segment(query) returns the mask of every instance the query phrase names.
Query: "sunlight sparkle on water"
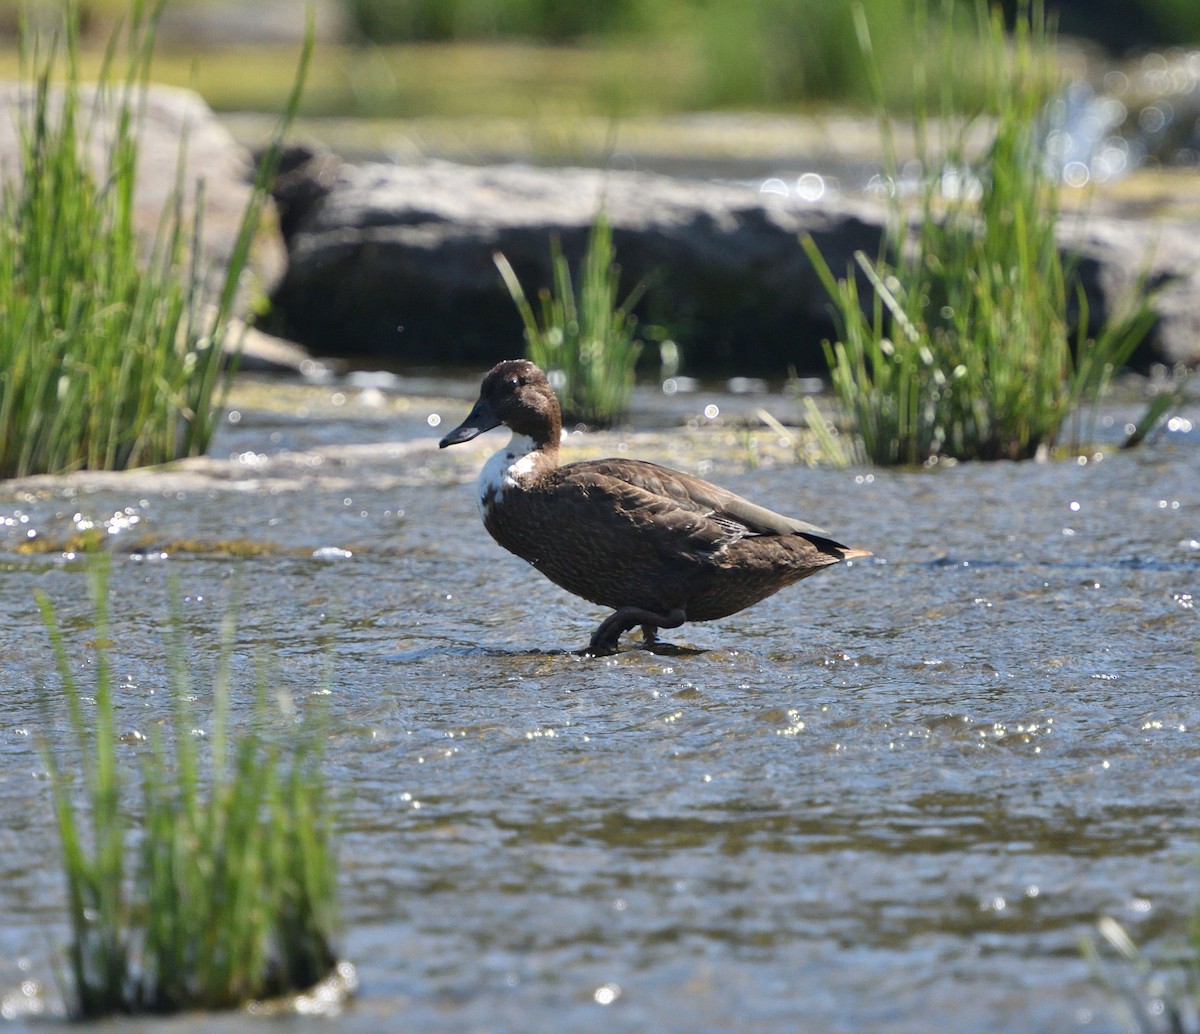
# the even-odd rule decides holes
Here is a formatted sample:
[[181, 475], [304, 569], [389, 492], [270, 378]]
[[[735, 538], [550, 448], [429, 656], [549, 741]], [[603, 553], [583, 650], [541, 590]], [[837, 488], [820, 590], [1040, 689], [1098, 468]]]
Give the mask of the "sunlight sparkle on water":
[[808, 172], [799, 177], [796, 184], [796, 193], [802, 200], [813, 202], [821, 199], [826, 192], [826, 181], [821, 175], [814, 172]]
[[[114, 680], [120, 750], [135, 762], [164, 707], [159, 623], [169, 574], [177, 573], [205, 677], [219, 656], [231, 561], [188, 555], [184, 543], [265, 534], [279, 554], [243, 564], [244, 590], [261, 604], [242, 613], [232, 674], [254, 676], [253, 643], [284, 644], [277, 677], [301, 707], [329, 712], [331, 777], [356, 795], [345, 816], [344, 912], [375, 1011], [412, 1010], [431, 1034], [487, 1025], [494, 1002], [453, 988], [511, 987], [500, 1006], [530, 1029], [602, 1026], [607, 1016], [649, 1031], [743, 1014], [766, 1034], [789, 1034], [799, 1013], [812, 1029], [869, 1029], [884, 1011], [894, 1029], [921, 1030], [938, 1005], [952, 1004], [961, 1034], [1063, 1031], [1095, 1003], [1096, 1027], [1115, 1030], [1075, 944], [1103, 907], [1125, 922], [1135, 893], [1152, 897], [1154, 937], [1190, 920], [1187, 888], [1200, 822], [1178, 803], [1194, 790], [1199, 706], [1186, 681], [1197, 660], [1198, 432], [1158, 435], [1139, 452], [1112, 450], [1102, 463], [961, 465], [955, 472], [744, 468], [743, 443], [703, 412], [713, 402], [726, 426], [756, 403], [703, 385], [670, 407], [692, 431], [593, 443], [607, 454], [646, 454], [694, 473], [703, 460], [712, 480], [890, 555], [826, 573], [737, 616], [676, 631], [677, 649], [643, 650], [634, 631], [618, 654], [592, 659], [575, 654], [601, 615], [509, 562], [479, 526], [472, 493], [427, 465], [437, 400], [406, 402], [401, 427], [378, 427], [382, 445], [347, 454], [333, 414], [347, 414], [328, 405], [331, 387], [312, 390], [313, 442], [250, 413], [215, 441], [218, 457], [255, 449], [270, 465], [227, 464], [250, 492], [231, 492], [172, 473], [161, 485], [69, 479], [42, 494], [15, 487], [0, 516], [13, 601], [51, 590], [82, 661], [90, 652], [83, 564], [62, 564], [57, 549], [19, 554], [30, 528], [70, 541], [74, 511], [108, 547], [153, 534], [114, 553], [112, 618], [123, 628]], [[13, 687], [6, 778], [37, 788], [38, 678], [56, 678], [35, 607], [12, 605], [5, 660]], [[38, 865], [56, 849], [45, 823], [28, 824], [26, 794], [5, 797], [29, 865], [5, 881], [11, 906], [47, 912]], [[20, 1008], [19, 982], [51, 971], [39, 942], [34, 972], [13, 974], [25, 925], [11, 924], [6, 1007]], [[340, 644], [327, 681], [314, 639], [325, 628]], [[1108, 448], [1132, 408], [1127, 399], [1109, 411]], [[410, 930], [434, 930], [430, 951], [409, 951]], [[208, 722], [208, 692], [199, 690], [189, 726]], [[138, 549], [178, 549], [179, 558], [152, 564]], [[493, 930], [516, 930], [515, 939], [478, 952]], [[59, 1003], [47, 979], [47, 1013]], [[246, 700], [235, 719], [255, 721]], [[420, 456], [398, 443], [421, 439]], [[761, 452], [774, 437], [756, 429]]]
[[595, 990], [593, 997], [596, 1002], [601, 1005], [608, 1005], [615, 1001], [621, 994], [621, 988], [614, 983], [606, 983]]
[[778, 177], [771, 177], [763, 181], [759, 187], [759, 193], [787, 197], [794, 197], [805, 202], [816, 202], [834, 189], [835, 181], [829, 180], [817, 172], [805, 172], [798, 177], [793, 188], [785, 181]]
[[140, 523], [141, 517], [133, 507], [127, 507], [123, 510], [114, 512], [112, 516], [101, 521], [87, 517], [81, 512], [74, 513], [71, 520], [76, 530], [81, 532], [90, 530], [99, 526], [103, 527], [109, 535], [116, 535], [123, 531], [128, 530]]
[[313, 551], [312, 555], [313, 559], [326, 560], [347, 559], [353, 557], [353, 552], [349, 550], [338, 547], [321, 547]]
[[[22, 1016], [40, 1016], [48, 1010], [44, 999], [40, 982], [35, 980], [23, 980], [19, 989], [6, 993], [0, 1001], [0, 1015], [6, 1020], [15, 1020]], [[22, 959], [19, 964], [19, 968], [28, 969], [28, 961]]]

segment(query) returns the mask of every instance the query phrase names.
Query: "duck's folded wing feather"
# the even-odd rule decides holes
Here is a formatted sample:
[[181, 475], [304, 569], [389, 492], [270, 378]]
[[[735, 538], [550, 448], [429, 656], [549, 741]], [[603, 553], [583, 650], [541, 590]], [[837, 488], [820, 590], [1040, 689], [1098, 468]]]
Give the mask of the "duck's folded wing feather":
[[559, 469], [577, 476], [592, 475], [606, 479], [608, 485], [620, 484], [644, 493], [640, 498], [657, 513], [677, 508], [681, 515], [688, 513], [705, 516], [725, 531], [723, 536], [737, 538], [749, 535], [776, 535], [803, 534], [827, 537], [829, 533], [812, 524], [778, 513], [701, 479], [645, 461], [612, 459], [580, 462]]
[[559, 468], [558, 486], [554, 492], [557, 508], [569, 510], [575, 528], [588, 528], [601, 540], [606, 538], [610, 543], [623, 541], [628, 532], [634, 536], [629, 542], [669, 555], [710, 555], [749, 534], [739, 522], [725, 520], [710, 512], [623, 477], [617, 477], [599, 470], [573, 469], [580, 465], [571, 468]]

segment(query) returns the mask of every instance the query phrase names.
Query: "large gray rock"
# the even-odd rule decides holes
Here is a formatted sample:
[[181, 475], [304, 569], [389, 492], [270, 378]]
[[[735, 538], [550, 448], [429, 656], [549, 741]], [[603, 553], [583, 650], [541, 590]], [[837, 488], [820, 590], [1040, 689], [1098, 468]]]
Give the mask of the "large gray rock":
[[1060, 228], [1060, 238], [1079, 258], [1079, 278], [1091, 306], [1090, 331], [1096, 335], [1106, 320], [1142, 288], [1150, 289], [1157, 320], [1150, 336], [1135, 357], [1135, 365], [1144, 368], [1155, 361], [1173, 367], [1181, 364], [1192, 368], [1200, 366], [1200, 233], [1195, 222], [1167, 222], [1154, 218], [1138, 218], [1109, 215], [1089, 218], [1078, 228], [1066, 221]]
[[[181, 182], [189, 211], [199, 197], [203, 202], [202, 235], [203, 264], [214, 290], [223, 278], [251, 192], [254, 168], [249, 154], [232, 137], [199, 95], [189, 90], [154, 85], [149, 88], [138, 127], [139, 148], [135, 201], [137, 229], [147, 248], [152, 241], [163, 211]], [[22, 110], [28, 116], [32, 106], [29, 87], [13, 83], [0, 83], [0, 178], [14, 178], [20, 171], [18, 139]], [[250, 277], [244, 292], [247, 298], [256, 292], [269, 292], [282, 276], [287, 256], [281, 238], [275, 231], [274, 209], [269, 199], [263, 222], [268, 231], [257, 234], [251, 254]], [[98, 177], [105, 175], [113, 130], [111, 102], [106, 116], [99, 119], [88, 141], [90, 157]], [[96, 102], [96, 92], [85, 88], [80, 95], [86, 111]], [[182, 161], [183, 176], [176, 178]]]
[[[846, 271], [855, 250], [878, 253], [886, 211], [881, 202], [836, 197], [811, 202], [736, 185], [684, 180], [634, 172], [504, 167], [340, 165], [333, 159], [296, 152], [276, 191], [289, 252], [289, 269], [274, 298], [282, 332], [321, 354], [362, 355], [403, 363], [485, 365], [523, 350], [520, 323], [494, 266], [493, 253], [504, 252], [529, 293], [550, 282], [549, 239], [557, 233], [572, 264], [577, 263], [596, 212], [603, 207], [611, 223], [626, 291], [644, 277], [653, 282], [640, 309], [644, 319], [667, 326], [683, 346], [688, 371], [784, 374], [791, 367], [802, 372], [824, 369], [820, 340], [833, 334], [829, 301], [799, 245], [799, 236], [810, 232], [836, 274]], [[1063, 224], [1084, 249], [1081, 273], [1095, 318], [1102, 319], [1140, 268], [1148, 245], [1158, 241], [1156, 273], [1167, 282], [1158, 300], [1161, 320], [1146, 356], [1194, 363], [1200, 356], [1196, 302], [1200, 295], [1200, 238], [1183, 227], [1143, 227], [1112, 219], [1092, 219], [1082, 237]]]
[[834, 268], [842, 271], [857, 247], [874, 254], [879, 246], [881, 210], [867, 201], [808, 206], [734, 186], [640, 174], [505, 167], [342, 165], [317, 158], [311, 176], [302, 168], [283, 178], [277, 196], [289, 249], [289, 271], [274, 297], [284, 333], [322, 354], [355, 354], [402, 362], [483, 364], [523, 351], [521, 325], [492, 258], [498, 250], [506, 255], [529, 293], [550, 282], [549, 239], [557, 233], [572, 267], [578, 263], [596, 212], [603, 206], [611, 222], [625, 292], [647, 276], [653, 284], [640, 308], [644, 319], [666, 325], [684, 346], [689, 367], [785, 372], [789, 365], [811, 369], [820, 352], [820, 333], [831, 333], [826, 299], [799, 246], [798, 235], [811, 231]]

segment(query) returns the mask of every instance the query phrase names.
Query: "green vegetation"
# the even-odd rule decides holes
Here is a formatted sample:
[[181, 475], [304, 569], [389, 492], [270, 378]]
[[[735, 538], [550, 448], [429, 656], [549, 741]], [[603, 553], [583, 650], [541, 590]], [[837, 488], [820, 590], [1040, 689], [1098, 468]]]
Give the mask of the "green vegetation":
[[1141, 950], [1122, 925], [1107, 915], [1097, 923], [1099, 933], [1122, 961], [1116, 964], [1103, 956], [1093, 939], [1087, 938], [1082, 941], [1082, 950], [1093, 971], [1121, 1006], [1130, 1029], [1145, 1034], [1196, 1034], [1200, 1029], [1200, 919], [1194, 920], [1181, 955], [1164, 966], [1158, 966]]
[[[165, 207], [147, 257], [135, 225], [138, 131], [158, 19], [165, 0], [133, 2], [127, 32], [115, 33], [103, 60], [95, 99], [84, 102], [79, 69], [79, 14], [71, 0], [65, 14], [63, 68], [35, 33], [22, 40], [29, 102], [19, 109], [20, 165], [17, 176], [0, 187], [0, 478], [84, 468], [116, 469], [157, 463], [205, 452], [212, 436], [233, 364], [223, 361], [230, 312], [261, 213], [282, 132], [298, 102], [310, 47], [305, 50], [287, 111], [252, 192], [221, 287], [214, 302], [201, 265], [201, 197], [191, 218], [185, 214], [184, 168], [179, 167], [174, 201]], [[103, 168], [93, 167], [92, 151], [103, 152]], [[111, 141], [104, 137], [106, 119], [112, 120]]]
[[[527, 42], [473, 41], [469, 42], [378, 45], [323, 44], [308, 76], [300, 110], [304, 115], [393, 119], [434, 116], [449, 118], [516, 118], [522, 125], [543, 120], [555, 129], [578, 117], [685, 110], [696, 81], [689, 57], [680, 47], [672, 46], [668, 57], [659, 46], [641, 42], [545, 46]], [[154, 82], [196, 89], [216, 111], [274, 112], [283, 109], [295, 72], [295, 52], [265, 43], [195, 52], [158, 47], [150, 73]], [[103, 56], [86, 48], [79, 54], [82, 79], [97, 77]], [[17, 56], [0, 48], [0, 80], [21, 74]], [[653, 94], [645, 90], [642, 77], [651, 62], [661, 70]]]
[[623, 302], [618, 303], [620, 269], [616, 264], [611, 229], [602, 212], [592, 225], [577, 287], [557, 236], [550, 241], [554, 289], [543, 288], [538, 292], [539, 310], [535, 311], [508, 260], [498, 252], [494, 259], [523, 321], [527, 357], [547, 372], [560, 398], [565, 420], [606, 427], [625, 411], [642, 343], [634, 338], [638, 318], [631, 313], [645, 285], [639, 285]]
[[[342, 43], [323, 43], [302, 108], [305, 115], [383, 118], [490, 116], [540, 121], [557, 129], [579, 117], [623, 118], [716, 108], [787, 108], [829, 101], [866, 101], [850, 6], [795, 0], [626, 0], [611, 4], [509, 0], [493, 3], [476, 0], [344, 0], [362, 36]], [[216, 110], [276, 110], [284, 101], [293, 72], [291, 61], [270, 46], [235, 41], [206, 51], [200, 60], [186, 48], [165, 50], [154, 58], [155, 81], [197, 88]], [[906, 108], [911, 90], [912, 38], [906, 31], [911, 0], [864, 0], [873, 26], [890, 41], [882, 56], [890, 103]], [[93, 35], [113, 24], [126, 0], [91, 0]], [[975, 77], [971, 62], [956, 62], [953, 73], [967, 84]], [[97, 59], [85, 52], [82, 64], [90, 76]], [[172, 6], [202, 5], [205, 0], [172, 0]], [[0, 77], [9, 62], [0, 50]]]
[[[42, 752], [50, 777], [62, 848], [71, 923], [67, 997], [76, 1018], [226, 1007], [308, 988], [328, 975], [336, 962], [329, 939], [335, 920], [335, 874], [332, 823], [321, 768], [321, 722], [288, 723], [284, 748], [256, 729], [278, 724], [281, 716], [268, 706], [267, 684], [260, 677], [251, 732], [230, 732], [232, 619], [226, 620], [222, 652], [211, 689], [211, 708], [207, 723], [195, 712], [178, 597], [173, 603], [169, 642], [169, 718], [165, 735], [155, 726], [143, 751], [141, 810], [129, 798], [118, 742], [113, 667], [108, 655], [107, 567], [99, 563], [89, 571], [94, 613], [94, 686], [82, 687], [76, 680], [66, 638], [48, 598], [38, 596], [69, 714], [68, 743], [43, 743]], [[81, 765], [82, 797], [67, 769]], [[44, 694], [48, 730], [53, 727], [52, 700]]]
[[642, 28], [663, 3], [644, 0], [614, 0], [601, 4], [588, 0], [344, 0], [344, 5], [365, 37], [374, 41], [445, 40], [459, 38], [477, 38], [500, 35], [533, 38], [548, 41], [562, 41], [600, 33], [627, 32]]
[[[931, 120], [923, 102], [917, 108], [916, 132], [922, 168], [915, 223], [901, 189], [888, 118], [882, 117], [893, 216], [884, 255], [873, 261], [860, 253], [855, 260], [872, 293], [864, 312], [855, 270], [838, 280], [810, 238], [803, 245], [836, 306], [839, 341], [825, 344], [834, 389], [861, 442], [861, 458], [880, 464], [921, 464], [939, 459], [1022, 459], [1054, 447], [1070, 416], [1072, 444], [1079, 443], [1079, 414], [1091, 410], [1152, 324], [1153, 314], [1142, 292], [1094, 338], [1087, 337], [1088, 311], [1080, 290], [1075, 325], [1069, 323], [1074, 273], [1057, 246], [1058, 180], [1048, 158], [1040, 120], [1055, 83], [1046, 75], [1048, 37], [1039, 4], [1025, 11], [1010, 42], [998, 13], [990, 17], [980, 0], [980, 64], [987, 86], [984, 105], [967, 118], [955, 120], [954, 85], [917, 62], [917, 99], [930, 92], [939, 98], [941, 125], [949, 127], [944, 153], [936, 155]], [[868, 67], [874, 69], [869, 33], [860, 8], [859, 25]], [[990, 126], [990, 142], [981, 157], [974, 154], [971, 142]], [[943, 68], [953, 58], [949, 48], [940, 54]], [[873, 80], [877, 98], [881, 89], [876, 71]], [[945, 47], [957, 45], [947, 34]]]
[[[777, 104], [845, 96], [860, 87], [859, 55], [848, 5], [803, 3], [792, 0], [710, 0], [700, 3], [677, 0], [621, 0], [600, 5], [586, 0], [548, 3], [544, 0], [416, 0], [345, 0], [364, 38], [380, 44], [419, 41], [521, 39], [553, 44], [584, 41], [621, 47], [632, 40], [653, 41], [655, 96], [663, 79], [686, 75], [690, 86], [678, 99], [697, 107]], [[906, 39], [900, 31], [908, 21], [909, 0], [865, 0], [874, 24], [895, 28], [894, 38]], [[891, 51], [897, 69], [903, 67], [907, 54]], [[645, 70], [636, 78], [645, 97]], [[664, 70], [663, 56], [671, 58]]]
[[[788, 0], [745, 0], [741, 2], [713, 2], [702, 4], [689, 21], [693, 31], [689, 42], [701, 58], [697, 96], [704, 107], [780, 107], [799, 102], [834, 101], [866, 102], [861, 52], [857, 43], [851, 4], [795, 3]], [[886, 83], [889, 106], [904, 106], [908, 99], [908, 70], [913, 61], [913, 39], [908, 31], [911, 0], [865, 0], [864, 6], [875, 29], [890, 44], [880, 56], [881, 81]], [[974, 74], [964, 68], [956, 75]]]
[[[858, 56], [849, 22], [849, 5], [797, 0], [611, 0], [603, 5], [584, 0], [343, 0], [343, 5], [364, 37], [375, 42], [466, 39], [523, 38], [550, 43], [590, 38], [688, 32], [705, 44], [717, 42], [724, 31], [730, 46], [740, 51], [734, 59], [749, 75], [786, 82], [795, 75], [797, 60], [830, 67], [844, 58], [856, 63]], [[1059, 5], [1068, 31], [1125, 47], [1195, 43], [1198, 31], [1193, 0], [1090, 0]], [[866, 6], [873, 25], [881, 31], [886, 22], [898, 30], [912, 13], [912, 0], [868, 0]], [[1012, 18], [1024, 0], [1004, 0], [999, 4]], [[783, 53], [791, 54], [786, 65], [773, 60]], [[842, 40], [849, 44], [839, 55], [835, 50]], [[834, 52], [820, 48], [823, 43], [834, 43]], [[91, 0], [102, 5], [114, 0]]]
[[[551, 0], [341, 0], [351, 39], [323, 44], [303, 106], [304, 114], [391, 118], [486, 116], [546, 120], [556, 125], [581, 116], [649, 116], [721, 106], [792, 107], [828, 100], [857, 102], [866, 100], [850, 5], [799, 0]], [[207, 50], [198, 63], [186, 39], [155, 58], [155, 79], [198, 89], [216, 110], [277, 110], [286, 96], [293, 63], [273, 48], [236, 38]], [[1192, 0], [1079, 0], [1062, 14], [1067, 32], [1107, 39], [1121, 47], [1200, 43]], [[911, 98], [913, 0], [863, 0], [876, 38], [888, 42], [878, 55], [892, 109], [906, 110]], [[126, 11], [130, 0], [78, 0], [90, 38], [103, 40]], [[953, 65], [939, 70], [969, 94], [976, 66], [960, 51]], [[231, 0], [171, 0], [172, 11], [225, 5]], [[0, 33], [16, 30], [16, 5], [0, 5]], [[24, 0], [49, 11], [61, 0]], [[12, 75], [0, 47], [0, 77]], [[1009, 10], [1024, 0], [1003, 0]]]

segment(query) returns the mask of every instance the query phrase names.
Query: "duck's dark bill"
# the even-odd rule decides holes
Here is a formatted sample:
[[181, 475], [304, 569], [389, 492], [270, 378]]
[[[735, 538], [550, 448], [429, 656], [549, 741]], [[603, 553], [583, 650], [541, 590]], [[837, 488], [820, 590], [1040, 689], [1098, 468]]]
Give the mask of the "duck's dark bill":
[[443, 448], [468, 441], [483, 433], [500, 425], [501, 421], [494, 413], [489, 405], [481, 399], [476, 404], [463, 422], [458, 427], [451, 431], [440, 440], [439, 447]]

